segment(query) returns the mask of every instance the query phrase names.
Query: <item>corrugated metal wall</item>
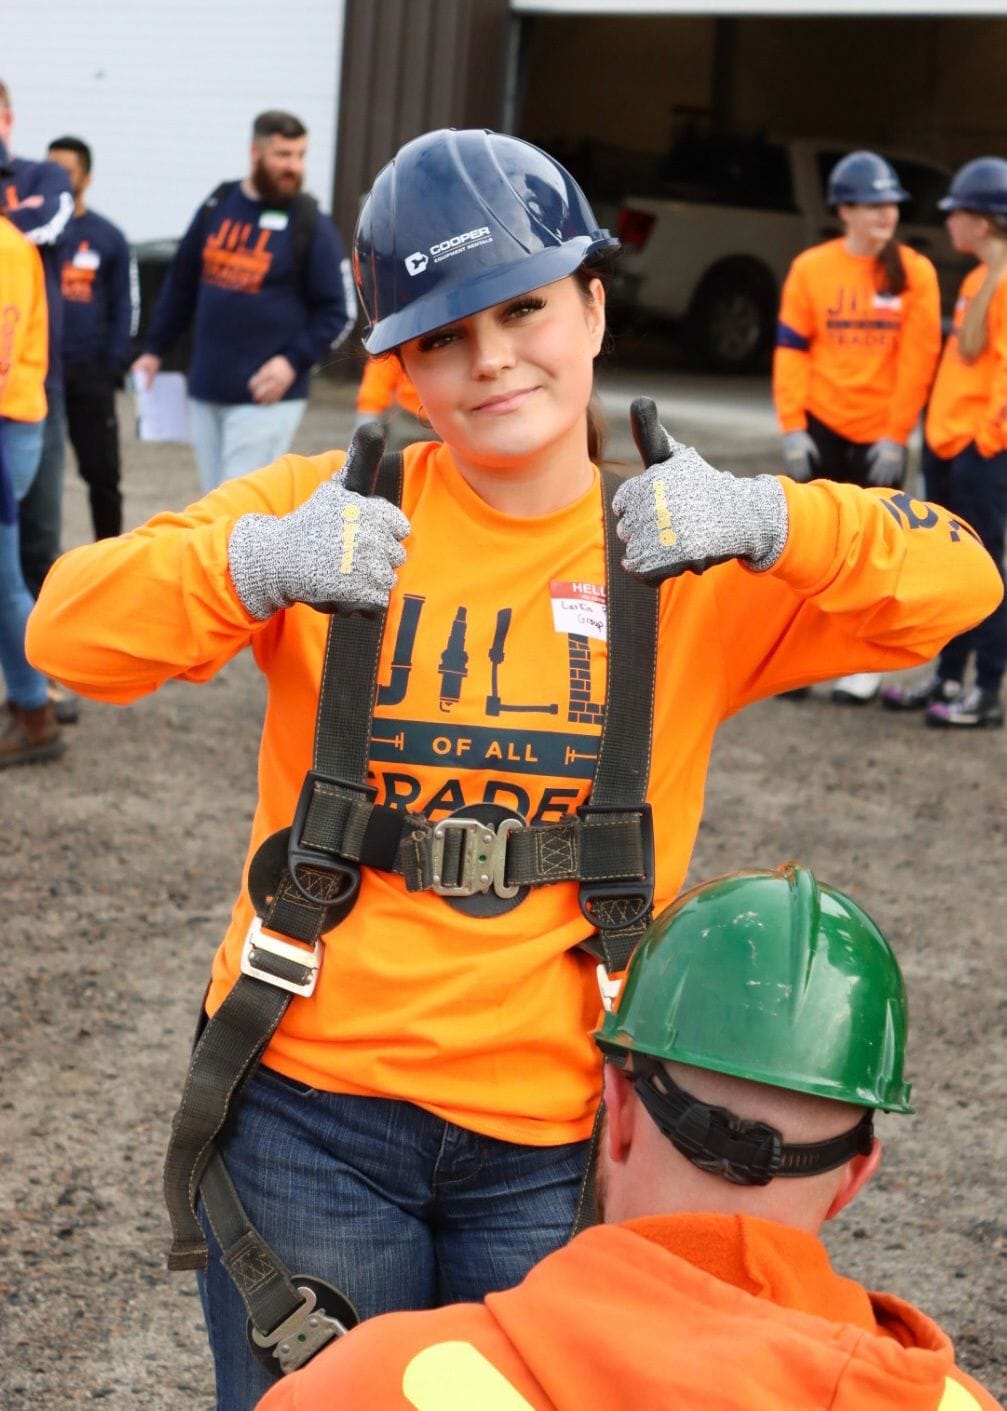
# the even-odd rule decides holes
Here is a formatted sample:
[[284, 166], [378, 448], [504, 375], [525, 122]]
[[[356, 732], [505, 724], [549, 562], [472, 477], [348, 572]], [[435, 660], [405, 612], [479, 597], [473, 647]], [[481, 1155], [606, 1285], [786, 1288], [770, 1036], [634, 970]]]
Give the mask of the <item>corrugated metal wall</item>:
[[354, 229], [361, 195], [368, 190], [374, 175], [405, 141], [427, 130], [444, 126], [501, 126], [509, 20], [509, 0], [346, 0], [343, 61], [332, 210], [337, 224], [348, 241]]

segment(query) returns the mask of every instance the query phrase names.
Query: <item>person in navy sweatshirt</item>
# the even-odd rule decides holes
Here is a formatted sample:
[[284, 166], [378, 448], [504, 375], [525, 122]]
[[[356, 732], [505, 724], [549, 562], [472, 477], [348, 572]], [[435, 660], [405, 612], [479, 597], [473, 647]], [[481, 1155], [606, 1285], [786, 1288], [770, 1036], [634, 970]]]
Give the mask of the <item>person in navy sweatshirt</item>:
[[254, 119], [249, 173], [241, 180], [220, 185], [194, 215], [166, 274], [145, 339], [145, 350], [133, 365], [134, 375], [148, 385], [158, 373], [162, 357], [194, 318], [193, 350], [188, 383], [191, 432], [203, 490], [272, 462], [287, 451], [306, 407], [309, 371], [348, 335], [356, 319], [356, 304], [346, 249], [334, 225], [301, 190], [307, 146], [306, 128], [293, 114], [271, 109]]
[[36, 597], [46, 574], [60, 552], [61, 544], [65, 422], [61, 352], [62, 309], [57, 248], [73, 212], [73, 198], [66, 172], [55, 163], [10, 156], [9, 148], [14, 120], [9, 88], [0, 80], [0, 209], [25, 237], [39, 248], [44, 270], [49, 321], [49, 359], [45, 388], [48, 406], [40, 460], [32, 484], [19, 506], [20, 546], [23, 575], [32, 597]]
[[119, 434], [114, 393], [130, 363], [131, 341], [138, 328], [139, 294], [135, 263], [122, 230], [87, 206], [84, 197], [91, 180], [92, 154], [88, 145], [78, 137], [64, 136], [51, 141], [47, 156], [67, 171], [76, 205], [59, 248], [63, 305], [63, 364], [68, 432], [81, 477], [87, 483], [95, 539], [116, 536], [122, 531]]

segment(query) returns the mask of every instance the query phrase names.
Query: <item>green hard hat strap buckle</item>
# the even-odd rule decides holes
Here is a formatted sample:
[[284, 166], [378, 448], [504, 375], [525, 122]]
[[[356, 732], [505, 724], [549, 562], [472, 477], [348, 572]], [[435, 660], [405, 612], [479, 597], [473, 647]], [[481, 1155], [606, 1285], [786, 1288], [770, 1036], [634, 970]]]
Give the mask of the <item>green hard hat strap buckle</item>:
[[817, 1143], [785, 1144], [779, 1131], [767, 1123], [741, 1118], [726, 1108], [703, 1103], [675, 1082], [660, 1062], [638, 1053], [633, 1055], [633, 1071], [623, 1070], [658, 1128], [689, 1161], [708, 1174], [719, 1175], [734, 1184], [764, 1186], [777, 1176], [793, 1177], [808, 1176], [832, 1170], [858, 1154], [867, 1155], [873, 1144], [873, 1112], [867, 1109], [855, 1126], [846, 1132]]

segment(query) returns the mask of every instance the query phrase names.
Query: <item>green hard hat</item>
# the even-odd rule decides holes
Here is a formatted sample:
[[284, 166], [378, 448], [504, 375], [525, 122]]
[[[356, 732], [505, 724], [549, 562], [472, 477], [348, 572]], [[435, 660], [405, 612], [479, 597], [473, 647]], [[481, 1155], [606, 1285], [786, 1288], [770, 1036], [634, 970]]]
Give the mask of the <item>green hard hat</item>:
[[741, 872], [712, 880], [685, 893], [655, 919], [632, 958], [616, 1010], [607, 1014], [595, 1038], [603, 1052], [637, 1052], [800, 1092], [893, 1112], [910, 1112], [910, 1086], [902, 1077], [907, 1017], [903, 979], [892, 949], [871, 918], [846, 895], [817, 881], [809, 870], [793, 862], [772, 871]]

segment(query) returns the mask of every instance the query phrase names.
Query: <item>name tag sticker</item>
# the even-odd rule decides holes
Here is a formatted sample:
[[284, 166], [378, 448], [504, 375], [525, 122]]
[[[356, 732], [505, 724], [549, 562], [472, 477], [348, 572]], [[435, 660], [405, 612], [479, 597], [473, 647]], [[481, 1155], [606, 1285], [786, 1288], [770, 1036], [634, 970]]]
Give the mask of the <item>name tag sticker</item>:
[[552, 580], [549, 586], [555, 631], [607, 640], [607, 604], [604, 586], [579, 582]]
[[90, 270], [96, 270], [100, 265], [100, 256], [98, 252], [93, 250], [88, 249], [76, 251], [71, 262], [74, 268]]
[[283, 211], [267, 210], [262, 213], [259, 219], [259, 226], [265, 229], [279, 231], [285, 230], [289, 222], [289, 215]]
[[902, 305], [902, 298], [898, 295], [887, 295], [879, 293], [875, 293], [873, 299], [873, 307], [881, 309], [901, 310]]

